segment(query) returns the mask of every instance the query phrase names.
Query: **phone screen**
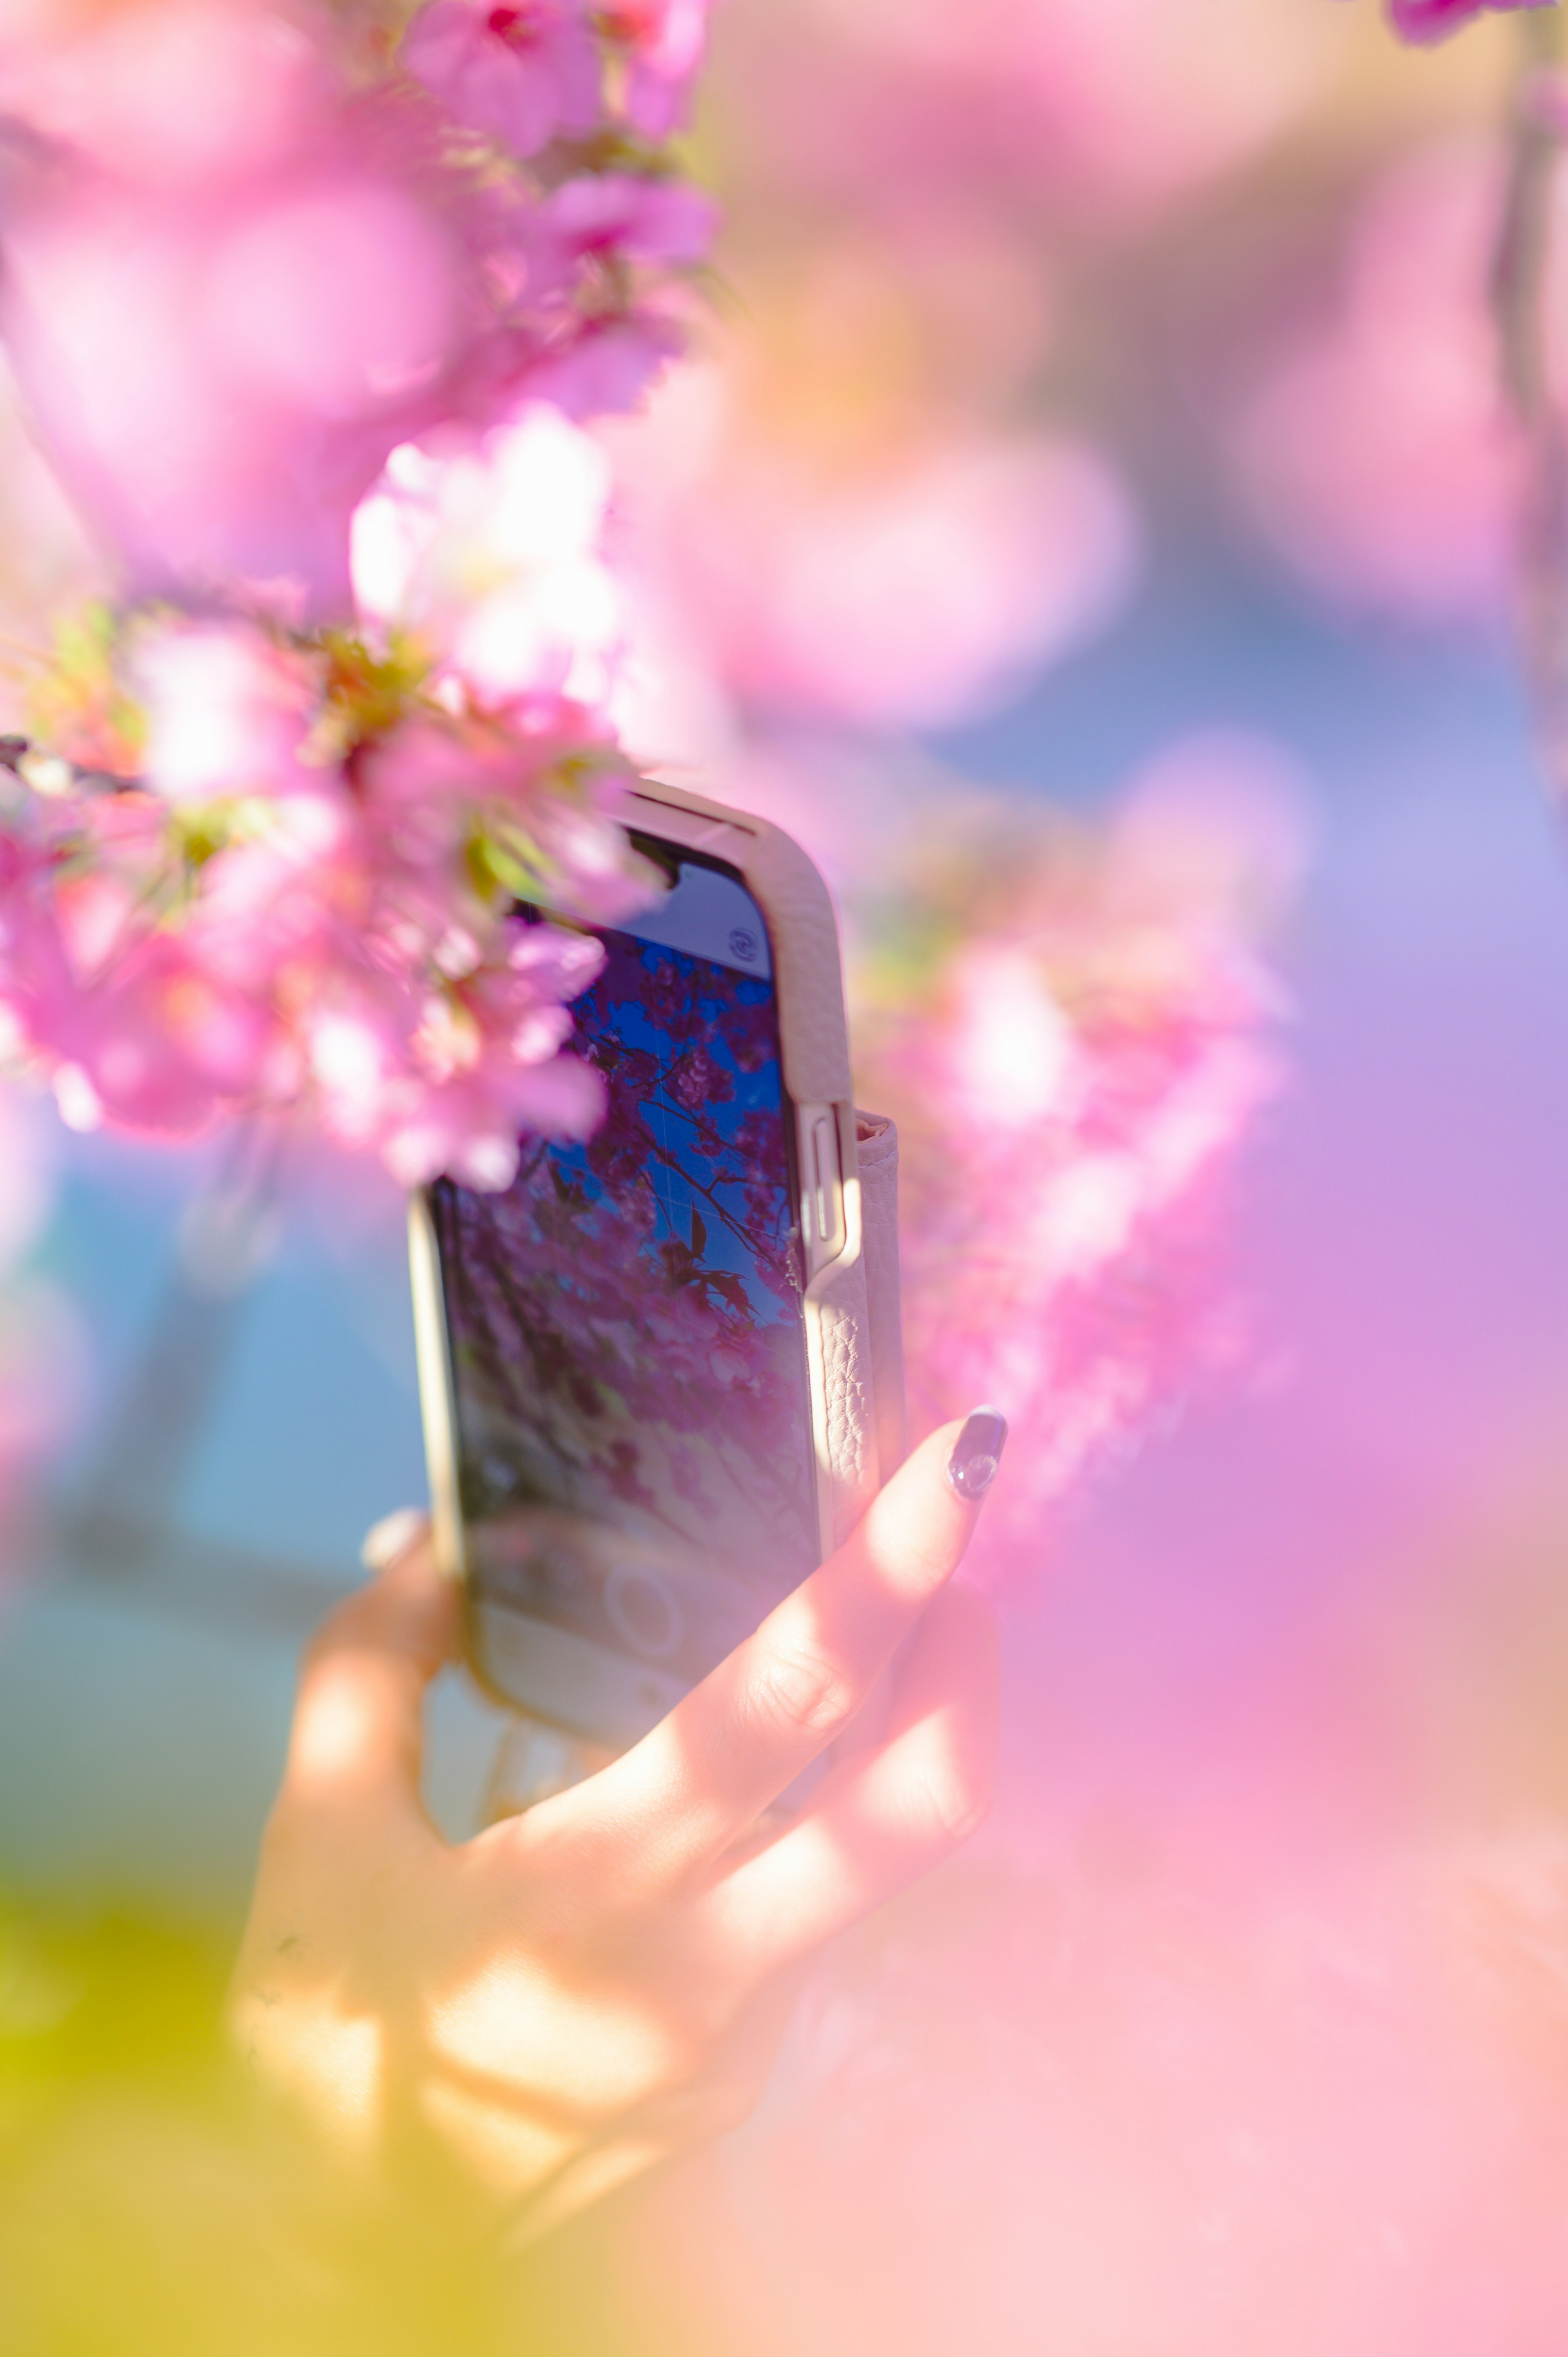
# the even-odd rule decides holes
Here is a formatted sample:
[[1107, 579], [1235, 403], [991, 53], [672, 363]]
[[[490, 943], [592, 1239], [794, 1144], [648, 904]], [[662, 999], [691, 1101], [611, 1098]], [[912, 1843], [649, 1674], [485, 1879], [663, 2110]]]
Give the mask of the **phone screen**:
[[575, 1008], [575, 1049], [599, 1069], [607, 1092], [607, 1118], [585, 1144], [526, 1142], [517, 1179], [504, 1194], [480, 1194], [443, 1179], [432, 1190], [451, 1351], [471, 1609], [480, 1664], [513, 1697], [600, 1740], [632, 1741], [739, 1641], [818, 1561], [817, 1504], [795, 1195], [769, 946], [762, 912], [732, 871], [682, 853], [671, 893], [630, 931], [600, 930], [607, 963]]

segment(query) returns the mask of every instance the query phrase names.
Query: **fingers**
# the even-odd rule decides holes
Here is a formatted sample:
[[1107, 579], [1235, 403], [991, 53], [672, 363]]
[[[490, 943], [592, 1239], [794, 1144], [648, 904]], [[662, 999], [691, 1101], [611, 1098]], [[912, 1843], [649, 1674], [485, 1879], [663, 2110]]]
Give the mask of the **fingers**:
[[[988, 1477], [972, 1482], [976, 1417], [933, 1433], [884, 1489], [852, 1537], [637, 1747], [596, 1780], [596, 1800], [609, 1808], [650, 1871], [663, 1876], [709, 1862], [730, 1845], [853, 1719], [895, 1651], [963, 1557]], [[1005, 1426], [986, 1410], [987, 1464], [993, 1473]]]
[[976, 1829], [989, 1806], [994, 1761], [998, 1676], [995, 1623], [984, 1600], [970, 1589], [954, 1587], [933, 1601], [901, 1667], [888, 1741], [876, 1752], [848, 1759], [827, 1778], [806, 1814], [723, 1878], [703, 1902], [712, 1931], [732, 1958], [744, 1954], [759, 1980], [798, 1961], [873, 1908], [929, 1872]]
[[323, 1625], [306, 1654], [301, 1675], [284, 1789], [285, 1798], [372, 1797], [417, 1807], [424, 1689], [456, 1648], [457, 1592], [435, 1569], [425, 1516], [387, 1534], [395, 1518], [377, 1526], [365, 1545], [368, 1557], [378, 1551], [384, 1566], [378, 1577], [338, 1607]]

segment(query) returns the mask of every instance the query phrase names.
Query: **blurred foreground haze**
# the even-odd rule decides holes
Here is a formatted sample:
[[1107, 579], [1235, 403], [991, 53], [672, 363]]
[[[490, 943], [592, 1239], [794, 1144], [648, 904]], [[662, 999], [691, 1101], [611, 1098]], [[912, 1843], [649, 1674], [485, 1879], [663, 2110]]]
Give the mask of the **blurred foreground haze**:
[[[617, 2218], [590, 2315], [614, 2349], [1146, 2357], [1546, 2357], [1568, 2316], [1554, 2195], [1568, 2127], [1568, 870], [1508, 644], [1507, 544], [1516, 458], [1497, 395], [1483, 299], [1515, 23], [1488, 17], [1437, 51], [1400, 50], [1365, 0], [725, 0], [696, 155], [729, 209], [710, 328], [647, 419], [606, 431], [639, 602], [626, 724], [650, 761], [791, 826], [839, 890], [867, 1028], [922, 844], [983, 840], [994, 817], [1098, 843], [1151, 774], [1247, 776], [1280, 842], [1278, 891], [1249, 937], [1278, 986], [1269, 1024], [1283, 1082], [1259, 1098], [1197, 1276], [1144, 1272], [1175, 1340], [1133, 1352], [1148, 1389], [1068, 1482], [1004, 1517], [980, 1566], [1002, 1613], [1008, 1688], [996, 1814], [961, 1863], [823, 1963], [759, 2117]], [[146, 1561], [85, 1565], [50, 1535], [103, 1480], [146, 1372], [191, 1196], [224, 1155], [75, 1137], [24, 1109], [0, 1187], [0, 1421], [13, 1535], [0, 1585], [0, 1879], [22, 1906], [232, 1932], [283, 1749], [296, 1649], [376, 1517], [424, 1491], [399, 1200], [371, 1167], [295, 1159], [274, 1252], [248, 1288], [193, 1294], [176, 1344], [201, 1377], [186, 1458], [141, 1469], [175, 1532]], [[95, 570], [10, 420], [0, 441], [0, 623], [24, 639]], [[459, 1832], [478, 1808], [497, 1720], [451, 1677], [434, 1706], [432, 1804]]]

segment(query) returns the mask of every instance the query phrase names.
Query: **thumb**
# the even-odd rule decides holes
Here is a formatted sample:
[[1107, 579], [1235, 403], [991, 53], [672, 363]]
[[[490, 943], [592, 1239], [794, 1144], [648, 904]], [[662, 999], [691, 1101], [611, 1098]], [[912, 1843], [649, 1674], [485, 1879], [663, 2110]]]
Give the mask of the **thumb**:
[[[293, 1799], [372, 1798], [418, 1804], [424, 1694], [435, 1674], [454, 1654], [457, 1628], [457, 1591], [435, 1568], [427, 1517], [409, 1520], [381, 1553], [385, 1566], [374, 1580], [338, 1607], [322, 1626], [304, 1659], [284, 1790]], [[382, 1523], [367, 1543], [368, 1556], [389, 1525]]]

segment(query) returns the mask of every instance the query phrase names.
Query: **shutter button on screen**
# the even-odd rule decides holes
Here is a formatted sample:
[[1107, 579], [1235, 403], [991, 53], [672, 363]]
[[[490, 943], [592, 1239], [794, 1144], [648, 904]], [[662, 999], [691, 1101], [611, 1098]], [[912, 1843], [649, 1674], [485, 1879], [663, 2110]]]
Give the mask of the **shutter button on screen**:
[[682, 1609], [665, 1581], [655, 1573], [640, 1566], [618, 1564], [611, 1567], [604, 1587], [605, 1603], [608, 1617], [624, 1643], [654, 1660], [667, 1657], [678, 1648], [684, 1633]]

